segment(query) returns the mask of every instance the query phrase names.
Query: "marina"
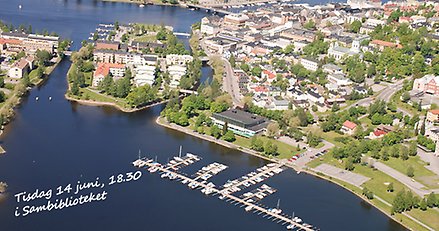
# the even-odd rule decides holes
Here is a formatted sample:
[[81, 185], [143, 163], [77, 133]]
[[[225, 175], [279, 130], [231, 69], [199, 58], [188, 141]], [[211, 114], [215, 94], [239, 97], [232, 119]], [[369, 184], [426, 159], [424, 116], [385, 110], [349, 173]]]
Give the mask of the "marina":
[[277, 190], [265, 184], [249, 192], [245, 192], [240, 197], [233, 194], [253, 185], [260, 183], [269, 178], [282, 172], [285, 168], [282, 163], [269, 163], [237, 179], [227, 182], [218, 189], [213, 182], [208, 182], [213, 176], [218, 174], [228, 168], [226, 165], [215, 162], [203, 167], [190, 177], [183, 173], [178, 171], [181, 166], [187, 166], [201, 159], [196, 155], [189, 153], [182, 157], [180, 147], [180, 153], [178, 157], [173, 157], [168, 163], [163, 165], [152, 159], [138, 157], [140, 158], [132, 162], [133, 166], [139, 168], [146, 169], [151, 173], [158, 172], [161, 178], [167, 178], [171, 180], [179, 181], [183, 184], [187, 185], [190, 189], [199, 189], [204, 195], [219, 195], [218, 198], [236, 206], [239, 206], [247, 212], [251, 212], [284, 226], [289, 230], [302, 230], [309, 231], [320, 230], [311, 225], [303, 222], [301, 218], [284, 214], [279, 207], [280, 199], [275, 208], [271, 208], [257, 202], [276, 192]]

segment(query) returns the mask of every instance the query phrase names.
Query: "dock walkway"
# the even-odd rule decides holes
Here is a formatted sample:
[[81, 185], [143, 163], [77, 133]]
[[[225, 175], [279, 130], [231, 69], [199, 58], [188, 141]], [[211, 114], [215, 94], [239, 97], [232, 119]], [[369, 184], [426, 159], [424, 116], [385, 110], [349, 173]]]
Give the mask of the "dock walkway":
[[[268, 208], [266, 208], [261, 205], [249, 202], [237, 196], [232, 195], [232, 193], [225, 193], [227, 188], [220, 190], [218, 189], [210, 183], [206, 182], [207, 181], [200, 182], [181, 173], [174, 171], [170, 168], [158, 164], [150, 160], [144, 159], [139, 159], [133, 162], [133, 166], [144, 168], [157, 168], [159, 172], [170, 175], [174, 175], [180, 181], [184, 181], [190, 184], [195, 184], [199, 185], [195, 188], [208, 189], [215, 195], [221, 194], [226, 200], [236, 205], [241, 204], [241, 208], [245, 206], [250, 208], [253, 212], [268, 218], [278, 223], [282, 223], [282, 225], [293, 225], [295, 229], [309, 231], [314, 231], [309, 225], [305, 224], [301, 224], [292, 220], [294, 219], [288, 215], [276, 213]], [[275, 164], [260, 172], [248, 179], [240, 182], [232, 187], [240, 186], [244, 183], [268, 173], [269, 171], [277, 168], [281, 168], [284, 164]]]

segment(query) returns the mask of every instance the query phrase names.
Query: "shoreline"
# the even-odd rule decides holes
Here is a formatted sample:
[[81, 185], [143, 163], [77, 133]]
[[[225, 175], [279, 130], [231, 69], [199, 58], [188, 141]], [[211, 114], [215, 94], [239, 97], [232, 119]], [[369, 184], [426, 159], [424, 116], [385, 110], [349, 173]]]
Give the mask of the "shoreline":
[[67, 93], [64, 95], [67, 100], [72, 102], [76, 102], [82, 105], [91, 106], [110, 106], [116, 108], [116, 109], [126, 113], [131, 113], [147, 109], [151, 107], [152, 107], [163, 104], [168, 102], [170, 100], [164, 100], [157, 102], [138, 108], [127, 109], [118, 105], [115, 103], [109, 102], [105, 102], [89, 100], [77, 99], [67, 95]]
[[[5, 116], [6, 123], [1, 125], [0, 133], [0, 137], [4, 135], [6, 127], [9, 123], [11, 123], [15, 116], [15, 111], [19, 105], [21, 105], [23, 97], [28, 97], [29, 92], [35, 88], [35, 87], [39, 87], [43, 85], [49, 78], [50, 76], [57, 67], [64, 59], [59, 57], [55, 63], [50, 68], [48, 72], [43, 74], [45, 77], [40, 79], [31, 87], [29, 87], [25, 88], [25, 92], [21, 96], [15, 95], [11, 95], [10, 98], [12, 98], [15, 96], [17, 97], [17, 101], [13, 104], [11, 106], [9, 110], [10, 112], [6, 115]], [[6, 150], [3, 149], [3, 146], [0, 146], [3, 151], [0, 154], [1, 155], [6, 153]]]
[[[161, 126], [174, 130], [211, 142], [221, 145], [225, 147], [238, 150], [250, 155], [261, 158], [265, 160], [277, 163], [284, 163], [287, 167], [292, 169], [298, 173], [296, 174], [303, 172], [307, 174], [329, 182], [335, 184], [353, 194], [365, 202], [377, 209], [389, 218], [401, 225], [409, 230], [414, 230], [414, 229], [403, 223], [394, 216], [393, 216], [383, 209], [373, 203], [372, 201], [365, 198], [359, 193], [341, 183], [336, 181], [331, 177], [324, 174], [319, 174], [311, 169], [307, 167], [302, 169], [294, 165], [276, 158], [270, 158], [262, 155], [257, 152], [241, 146], [222, 140], [211, 137], [204, 134], [200, 134], [189, 129], [178, 125], [160, 121], [160, 119], [166, 119], [158, 116], [156, 120], [156, 123]], [[427, 228], [420, 224], [416, 221], [407, 216], [404, 212], [400, 214], [404, 216], [414, 222], [422, 226], [428, 230]], [[374, 198], [384, 204], [388, 202], [374, 195]], [[344, 182], [348, 185], [350, 183]], [[362, 188], [357, 188], [360, 190]]]

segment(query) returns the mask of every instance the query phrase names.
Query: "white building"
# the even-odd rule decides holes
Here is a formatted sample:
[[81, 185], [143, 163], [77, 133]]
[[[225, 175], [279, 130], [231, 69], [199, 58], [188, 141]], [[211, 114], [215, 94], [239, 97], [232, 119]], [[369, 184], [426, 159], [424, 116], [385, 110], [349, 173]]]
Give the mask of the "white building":
[[300, 61], [301, 65], [302, 65], [308, 70], [312, 71], [316, 71], [318, 68], [318, 61], [310, 58], [301, 58]]
[[154, 83], [155, 79], [155, 66], [151, 66], [145, 65], [143, 66], [139, 66], [134, 69], [135, 74], [133, 80], [134, 78], [134, 83], [137, 87], [142, 86], [146, 84], [151, 85]]
[[209, 23], [205, 24], [201, 24], [200, 31], [202, 34], [211, 35], [216, 35], [220, 31], [219, 27], [213, 24]]
[[346, 78], [344, 74], [334, 73], [329, 73], [327, 77], [328, 81], [335, 84], [339, 86], [346, 86], [352, 84], [352, 82], [347, 78]]
[[189, 55], [183, 55], [171, 54], [166, 56], [166, 65], [170, 66], [173, 65], [185, 66], [188, 63], [193, 61], [193, 57]]
[[179, 86], [180, 82], [182, 76], [186, 74], [186, 66], [172, 65], [166, 68], [171, 78], [170, 87], [172, 88], [176, 88]]

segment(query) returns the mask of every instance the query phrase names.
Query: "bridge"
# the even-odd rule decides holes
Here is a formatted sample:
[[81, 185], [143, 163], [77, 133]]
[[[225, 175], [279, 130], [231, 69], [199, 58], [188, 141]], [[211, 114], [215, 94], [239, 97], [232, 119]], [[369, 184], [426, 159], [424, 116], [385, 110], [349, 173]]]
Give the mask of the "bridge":
[[180, 89], [179, 92], [182, 93], [189, 94], [193, 94], [198, 95], [198, 92], [196, 91], [190, 90]]
[[203, 56], [199, 57], [200, 61], [204, 62], [208, 62], [209, 61], [209, 57], [207, 56]]
[[173, 32], [173, 34], [177, 36], [181, 36], [190, 37], [190, 34], [189, 33], [181, 32]]
[[226, 10], [216, 8], [212, 7], [206, 6], [195, 4], [187, 4], [187, 7], [190, 8], [198, 9], [202, 9], [206, 10], [206, 12], [218, 13], [226, 15], [231, 14], [233, 13]]
[[65, 56], [72, 56], [70, 55], [74, 52], [72, 51], [65, 51], [63, 52]]

